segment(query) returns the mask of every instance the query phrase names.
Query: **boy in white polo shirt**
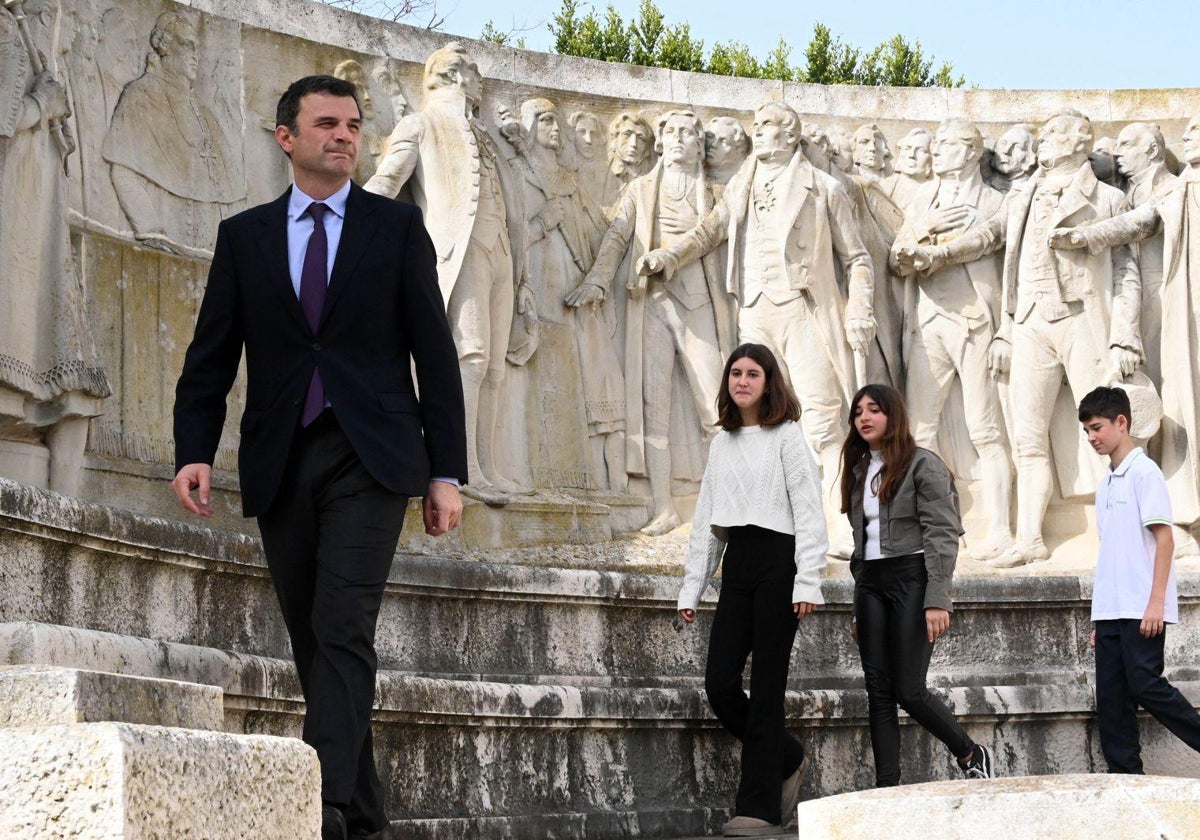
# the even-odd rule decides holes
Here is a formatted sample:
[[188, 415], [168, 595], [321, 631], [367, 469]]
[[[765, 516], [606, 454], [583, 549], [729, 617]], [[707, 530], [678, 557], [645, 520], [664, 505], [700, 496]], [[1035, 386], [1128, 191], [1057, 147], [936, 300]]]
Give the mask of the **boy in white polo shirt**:
[[1096, 491], [1095, 503], [1100, 542], [1092, 602], [1092, 643], [1095, 648], [1097, 717], [1102, 750], [1110, 773], [1143, 774], [1136, 709], [1140, 705], [1186, 744], [1200, 752], [1200, 713], [1163, 677], [1165, 625], [1178, 622], [1175, 575], [1171, 564], [1174, 547], [1170, 501], [1162, 471], [1133, 441], [1129, 433], [1132, 417], [1128, 395], [1120, 388], [1099, 387], [1087, 394], [1079, 405], [1078, 416], [1095, 451], [1110, 458], [1110, 469]]

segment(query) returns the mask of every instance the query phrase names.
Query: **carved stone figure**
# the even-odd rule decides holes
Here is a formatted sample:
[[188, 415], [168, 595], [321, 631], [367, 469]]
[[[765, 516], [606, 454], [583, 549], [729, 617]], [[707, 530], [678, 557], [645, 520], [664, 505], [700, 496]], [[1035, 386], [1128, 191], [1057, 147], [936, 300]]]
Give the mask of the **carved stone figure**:
[[719, 116], [711, 119], [705, 132], [704, 164], [709, 183], [717, 200], [721, 197], [725, 186], [741, 166], [750, 153], [752, 144], [740, 122], [735, 117]]
[[597, 204], [602, 201], [605, 180], [608, 169], [607, 145], [603, 123], [597, 115], [590, 111], [583, 110], [572, 112], [567, 118], [577, 156], [580, 183]]
[[[711, 436], [716, 419], [715, 410], [725, 354], [733, 349], [732, 320], [726, 313], [731, 302], [720, 277], [709, 263], [693, 260], [666, 274], [656, 271], [641, 272], [644, 256], [675, 245], [706, 216], [712, 201], [704, 170], [704, 129], [696, 115], [688, 111], [667, 112], [660, 122], [662, 160], [649, 173], [631, 183], [621, 198], [590, 273], [567, 298], [568, 305], [582, 307], [608, 298], [614, 282], [623, 282], [629, 291], [626, 348], [627, 468], [631, 474], [648, 476], [653, 498], [652, 516], [642, 533], [661, 535], [682, 524], [670, 494], [672, 471], [669, 435], [672, 417], [672, 379], [678, 367], [685, 376], [704, 432]], [[623, 262], [634, 268], [624, 278], [617, 274]]]
[[515, 299], [528, 299], [528, 288], [516, 289], [516, 279], [524, 277], [525, 223], [523, 189], [503, 157], [497, 154], [490, 135], [474, 116], [482, 96], [482, 76], [462, 45], [452, 42], [428, 56], [423, 73], [424, 99], [420, 110], [399, 120], [378, 169], [365, 186], [366, 190], [394, 197], [406, 183], [424, 216], [438, 256], [439, 281], [459, 356], [467, 416], [469, 484], [463, 493], [486, 502], [502, 504], [522, 489], [500, 474], [496, 465], [495, 440], [500, 390], [503, 380]]
[[[802, 426], [823, 467], [823, 489], [831, 505], [838, 471], [838, 455], [856, 379], [853, 353], [865, 356], [875, 336], [872, 300], [874, 280], [871, 260], [855, 225], [851, 200], [837, 180], [815, 169], [799, 151], [802, 125], [797, 114], [784, 103], [768, 103], [756, 111], [752, 136], [754, 156], [728, 185], [723, 196], [699, 226], [668, 247], [651, 251], [643, 258], [639, 271], [649, 275], [661, 273], [668, 280], [727, 239], [730, 245], [725, 287], [741, 304], [738, 319], [739, 341], [761, 343], [770, 347], [787, 371], [802, 405]], [[831, 554], [849, 556], [851, 537], [845, 518], [831, 511]], [[839, 282], [838, 265], [845, 282], [845, 293]]]
[[371, 74], [374, 81], [387, 92], [392, 112], [392, 121], [398, 121], [411, 111], [410, 104], [402, 89], [401, 85], [395, 73], [386, 65], [379, 65]]
[[888, 146], [886, 138], [878, 126], [872, 123], [863, 125], [856, 129], [851, 137], [853, 162], [858, 175], [871, 180], [879, 181], [893, 173], [891, 162], [892, 154]]
[[71, 495], [78, 491], [89, 418], [101, 414], [101, 400], [111, 394], [108, 382], [96, 359], [87, 321], [85, 292], [70, 253], [63, 157], [66, 150], [51, 129], [69, 116], [66, 90], [48, 65], [35, 72], [43, 56], [51, 56], [59, 10], [57, 0], [28, 0], [19, 10], [22, 20], [7, 6], [0, 6], [0, 194], [5, 209], [0, 214], [0, 375], [0, 436], [49, 447], [49, 487]]
[[[994, 254], [977, 260], [917, 273], [915, 311], [911, 320], [912, 337], [907, 356], [906, 394], [914, 437], [919, 445], [939, 452], [938, 427], [955, 378], [960, 382], [967, 430], [982, 466], [982, 503], [991, 523], [982, 545], [970, 545], [974, 556], [988, 560], [1008, 549], [1012, 542], [1010, 515], [1012, 472], [1004, 442], [999, 388], [989, 367], [989, 349], [1000, 323], [1000, 263]], [[903, 264], [908, 248], [945, 244], [984, 224], [1001, 206], [1004, 196], [984, 183], [979, 167], [984, 142], [976, 125], [961, 119], [949, 119], [940, 124], [932, 144], [932, 180], [920, 186], [910, 202], [903, 227], [892, 248], [894, 266], [903, 273], [912, 266]]]
[[[1200, 117], [1190, 121], [1183, 134], [1182, 157], [1185, 167], [1180, 176], [1154, 191], [1130, 212], [1112, 219], [1056, 231], [1051, 244], [1060, 249], [1086, 248], [1086, 254], [1099, 253], [1135, 241], [1161, 237], [1163, 244], [1161, 286], [1161, 348], [1171, 353], [1171, 363], [1161, 368], [1161, 390], [1164, 415], [1159, 438], [1160, 464], [1168, 483], [1176, 528], [1176, 555], [1200, 554], [1190, 530], [1200, 521], [1200, 340], [1196, 326], [1200, 303]], [[1133, 123], [1128, 146], [1120, 144], [1125, 131], [1118, 138], [1118, 160], [1123, 170], [1157, 155], [1147, 154], [1158, 141], [1152, 128]], [[1141, 148], [1144, 154], [1137, 154], [1132, 148]], [[1153, 142], [1144, 145], [1148, 135]]]
[[611, 123], [609, 129], [609, 164], [600, 198], [601, 206], [611, 215], [626, 185], [652, 168], [654, 161], [651, 153], [654, 140], [654, 131], [642, 116], [629, 112], [621, 112]]
[[370, 81], [365, 70], [357, 60], [347, 59], [339, 63], [332, 72], [335, 77], [352, 82], [356, 87], [363, 122], [361, 131], [360, 156], [353, 180], [360, 184], [366, 183], [374, 173], [386, 148], [388, 132], [380, 131], [377, 125], [377, 115], [371, 91]]
[[851, 174], [855, 170], [854, 157], [854, 144], [850, 133], [842, 129], [830, 129], [828, 135], [831, 161], [834, 166], [846, 174]]
[[178, 10], [160, 13], [151, 34], [144, 73], [126, 85], [115, 108], [101, 154], [111, 167], [112, 183], [137, 241], [181, 254], [211, 248], [219, 221], [236, 210], [246, 195], [241, 153], [229, 136], [230, 115], [221, 116], [195, 88], [199, 66], [199, 34], [195, 18]]
[[[565, 149], [558, 109], [550, 100], [539, 98], [521, 104], [521, 123], [525, 142], [519, 143], [521, 171], [526, 181], [526, 212], [529, 225], [528, 268], [545, 342], [554, 329], [563, 332], [561, 346], [549, 354], [544, 346], [526, 371], [535, 394], [537, 447], [555, 459], [589, 464], [590, 481], [583, 485], [621, 491], [625, 486], [624, 430], [626, 409], [624, 383], [613, 339], [615, 328], [612, 311], [595, 305], [575, 310], [565, 300], [592, 266], [607, 223], [602, 211], [579, 185], [574, 171], [563, 164]], [[563, 383], [558, 388], [544, 387], [549, 382]]]
[[1013, 126], [1004, 132], [996, 142], [991, 161], [991, 177], [988, 181], [989, 185], [1003, 193], [1021, 186], [1031, 176], [1037, 165], [1037, 141], [1032, 129], [1029, 125], [1022, 123]]
[[1134, 371], [1142, 362], [1139, 322], [1140, 281], [1135, 253], [1126, 245], [1092, 251], [1054, 252], [1048, 243], [1055, 228], [1098, 222], [1122, 213], [1127, 205], [1121, 191], [1098, 182], [1088, 160], [1094, 137], [1089, 119], [1077, 113], [1067, 111], [1051, 118], [1040, 130], [1038, 140], [1039, 171], [1022, 187], [1009, 193], [1000, 211], [973, 230], [948, 243], [914, 249], [912, 263], [916, 269], [935, 271], [946, 265], [973, 262], [1003, 246], [1005, 251], [1000, 331], [991, 346], [991, 366], [997, 374], [1011, 368], [1011, 394], [1018, 481], [1016, 544], [992, 563], [1006, 568], [1049, 557], [1042, 535], [1042, 521], [1053, 490], [1051, 451], [1052, 422], [1065, 373], [1071, 396], [1058, 420], [1074, 430], [1056, 435], [1054, 455], [1064, 496], [1087, 491], [1096, 459], [1079, 451], [1082, 439], [1072, 408], [1078, 398], [1099, 384], [1112, 383]]
[[930, 145], [932, 138], [928, 131], [922, 128], [915, 128], [897, 142], [896, 171], [882, 180], [881, 187], [891, 200], [902, 210], [906, 210], [914, 194], [920, 185], [930, 179], [932, 172], [932, 166]]

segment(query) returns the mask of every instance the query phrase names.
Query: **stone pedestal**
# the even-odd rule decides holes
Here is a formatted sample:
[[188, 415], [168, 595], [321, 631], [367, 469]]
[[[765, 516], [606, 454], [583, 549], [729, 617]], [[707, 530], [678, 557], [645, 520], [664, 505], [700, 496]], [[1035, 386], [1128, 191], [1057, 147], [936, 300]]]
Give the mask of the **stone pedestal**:
[[1052, 837], [1062, 840], [1090, 840], [1097, 837], [1128, 838], [1183, 838], [1200, 836], [1200, 780], [1162, 777], [1081, 774], [1044, 777], [1019, 777], [986, 781], [950, 781], [850, 793], [800, 803], [797, 815], [805, 836], [828, 838], [888, 837], [892, 840], [924, 840], [933, 836], [946, 839], [990, 836], [1016, 840]]
[[26, 441], [0, 439], [0, 474], [15, 481], [37, 487], [46, 488], [49, 483], [49, 449], [42, 444]]

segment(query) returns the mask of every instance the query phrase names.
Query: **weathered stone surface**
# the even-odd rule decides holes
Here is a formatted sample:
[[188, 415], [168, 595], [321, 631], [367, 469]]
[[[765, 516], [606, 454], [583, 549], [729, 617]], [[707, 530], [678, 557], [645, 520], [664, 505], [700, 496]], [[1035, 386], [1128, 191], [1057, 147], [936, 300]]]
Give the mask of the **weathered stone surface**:
[[29, 665], [0, 668], [0, 728], [49, 726], [79, 723], [114, 722], [205, 730], [221, 730], [223, 717], [222, 691], [213, 686], [100, 672]]
[[851, 793], [802, 803], [798, 810], [802, 835], [835, 839], [885, 836], [897, 840], [924, 840], [929, 837], [964, 838], [983, 834], [1016, 839], [1053, 837], [1065, 840], [1089, 840], [1096, 837], [1147, 838], [1185, 838], [1200, 835], [1200, 781], [1148, 776], [1064, 775], [1053, 777], [1023, 777], [982, 782], [956, 781]]
[[7, 837], [36, 838], [70, 837], [151, 840], [169, 837], [216, 837], [237, 836], [288, 840], [316, 836], [320, 826], [319, 769], [315, 753], [299, 740], [202, 732], [137, 725], [104, 723], [0, 730], [0, 833]]

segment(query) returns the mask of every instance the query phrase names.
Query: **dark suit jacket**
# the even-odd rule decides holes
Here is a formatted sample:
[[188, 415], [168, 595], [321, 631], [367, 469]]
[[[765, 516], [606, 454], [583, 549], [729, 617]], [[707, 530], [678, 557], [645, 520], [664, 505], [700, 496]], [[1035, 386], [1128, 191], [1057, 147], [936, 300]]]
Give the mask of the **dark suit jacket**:
[[[245, 347], [247, 376], [246, 408], [240, 423], [239, 467], [244, 516], [256, 516], [267, 509], [277, 494], [314, 366], [319, 364], [324, 390], [347, 437], [369, 472], [388, 489], [405, 495], [425, 495], [431, 475], [467, 480], [464, 406], [457, 356], [438, 284], [434, 248], [417, 207], [371, 194], [352, 184], [339, 245], [319, 326], [314, 335], [303, 315], [288, 272], [287, 211], [290, 189], [274, 201], [248, 210], [222, 222], [195, 331], [176, 390], [174, 417], [176, 466], [213, 462], [226, 414], [226, 399]], [[411, 357], [421, 389], [419, 401], [413, 384]]]

